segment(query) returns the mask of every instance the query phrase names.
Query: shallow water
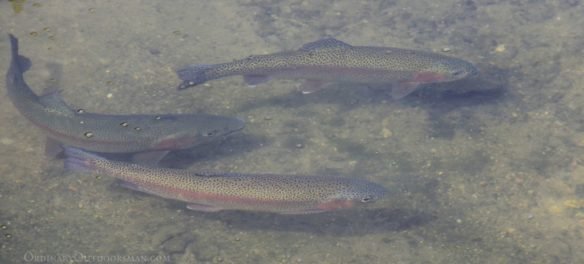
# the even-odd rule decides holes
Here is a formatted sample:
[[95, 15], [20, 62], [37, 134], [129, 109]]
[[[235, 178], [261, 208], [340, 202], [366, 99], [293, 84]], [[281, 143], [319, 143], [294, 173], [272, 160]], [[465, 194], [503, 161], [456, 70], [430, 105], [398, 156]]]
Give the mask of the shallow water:
[[[20, 37], [21, 53], [32, 59], [33, 67], [26, 75], [27, 81], [39, 94], [44, 87], [59, 87], [68, 103], [98, 113], [177, 113], [200, 112], [241, 117], [247, 121], [246, 130], [223, 141], [173, 155], [167, 165], [199, 169], [252, 173], [257, 172], [338, 175], [368, 179], [394, 190], [390, 198], [370, 208], [314, 215], [289, 216], [243, 212], [204, 213], [185, 210], [184, 204], [130, 191], [116, 185], [114, 179], [62, 171], [62, 161], [47, 159], [44, 154], [44, 136], [17, 112], [5, 95], [0, 96], [0, 263], [46, 262], [253, 263], [584, 263], [584, 130], [583, 3], [577, 0], [517, 1], [347, 1], [189, 1], [54, 1], [0, 1], [0, 72], [7, 72], [9, 49], [7, 32]], [[296, 81], [273, 81], [249, 90], [238, 77], [226, 78], [184, 91], [174, 89], [179, 81], [172, 70], [186, 64], [222, 62], [251, 55], [296, 48], [328, 35], [351, 44], [402, 47], [442, 52], [474, 62], [481, 70], [481, 78], [428, 86], [396, 103], [384, 87], [341, 85], [310, 95], [299, 94]]]

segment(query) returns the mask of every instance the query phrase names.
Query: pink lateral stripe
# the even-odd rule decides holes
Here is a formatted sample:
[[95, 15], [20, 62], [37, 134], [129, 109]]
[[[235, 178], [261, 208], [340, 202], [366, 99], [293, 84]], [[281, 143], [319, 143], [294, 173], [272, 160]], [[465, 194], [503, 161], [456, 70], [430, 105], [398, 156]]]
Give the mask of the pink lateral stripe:
[[[151, 190], [155, 190], [154, 192], [161, 196], [179, 200], [178, 198], [184, 198], [180, 201], [191, 202], [195, 202], [203, 200], [212, 201], [233, 202], [247, 205], [268, 204], [276, 205], [281, 204], [281, 205], [301, 203], [305, 201], [294, 201], [276, 200], [252, 198], [239, 196], [228, 195], [215, 193], [195, 192], [175, 187], [159, 184], [152, 182], [136, 181], [133, 183]], [[342, 206], [337, 208], [343, 208]]]

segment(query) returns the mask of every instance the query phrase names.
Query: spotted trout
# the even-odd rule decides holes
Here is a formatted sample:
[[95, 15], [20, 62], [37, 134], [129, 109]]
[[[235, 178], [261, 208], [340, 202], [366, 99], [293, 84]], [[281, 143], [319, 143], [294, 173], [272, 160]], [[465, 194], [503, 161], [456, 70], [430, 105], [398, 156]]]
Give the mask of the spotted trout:
[[68, 170], [79, 171], [87, 171], [95, 173], [109, 175], [122, 180], [122, 186], [161, 197], [181, 201], [188, 203], [187, 209], [209, 212], [214, 212], [224, 210], [239, 210], [271, 212], [283, 214], [309, 214], [348, 208], [371, 203], [383, 197], [387, 192], [385, 188], [374, 183], [358, 179], [338, 177], [286, 175], [266, 174], [200, 173], [178, 169], [154, 168], [116, 161], [111, 161], [78, 149], [66, 147], [65, 151], [66, 155], [65, 166]]
[[240, 130], [244, 127], [244, 123], [241, 119], [203, 114], [170, 114], [148, 115], [113, 115], [90, 113], [80, 109], [73, 109], [67, 105], [57, 93], [52, 93], [42, 96], [37, 96], [26, 83], [23, 75], [31, 65], [30, 60], [18, 54], [18, 41], [14, 36], [10, 35], [12, 58], [6, 77], [6, 85], [9, 98], [22, 115], [39, 128], [53, 141], [95, 152], [114, 153], [132, 153], [149, 154], [144, 156], [160, 158], [169, 150], [186, 149], [218, 137]]
[[306, 79], [301, 89], [303, 93], [310, 93], [316, 91], [336, 82], [361, 83], [393, 84], [391, 93], [393, 98], [398, 99], [410, 94], [420, 85], [432, 83], [453, 81], [478, 74], [478, 70], [469, 62], [440, 54], [422, 51], [385, 47], [352, 46], [336, 39], [329, 38], [306, 44], [296, 51], [288, 51], [266, 55], [256, 55], [228, 63], [214, 64], [196, 64], [187, 66], [177, 71], [179, 78], [183, 81], [178, 88], [184, 89], [204, 83], [208, 81], [228, 76], [243, 75], [245, 82], [250, 85], [254, 85], [265, 82], [271, 78], [288, 79]]

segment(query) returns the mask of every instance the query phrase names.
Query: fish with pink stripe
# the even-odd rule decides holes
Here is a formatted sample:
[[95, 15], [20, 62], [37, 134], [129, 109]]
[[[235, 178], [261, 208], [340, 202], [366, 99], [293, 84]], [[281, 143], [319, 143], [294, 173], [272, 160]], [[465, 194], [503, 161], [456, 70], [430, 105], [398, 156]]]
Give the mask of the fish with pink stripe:
[[65, 148], [66, 157], [65, 164], [66, 168], [73, 171], [83, 171], [115, 177], [122, 181], [122, 186], [138, 191], [169, 199], [187, 202], [187, 209], [209, 212], [215, 212], [223, 210], [238, 210], [270, 212], [284, 214], [303, 214], [318, 213], [355, 207], [373, 203], [386, 195], [387, 190], [378, 184], [361, 179], [340, 177], [266, 174], [206, 173], [200, 173], [186, 170], [148, 167], [135, 164], [108, 160], [99, 156], [73, 148]]

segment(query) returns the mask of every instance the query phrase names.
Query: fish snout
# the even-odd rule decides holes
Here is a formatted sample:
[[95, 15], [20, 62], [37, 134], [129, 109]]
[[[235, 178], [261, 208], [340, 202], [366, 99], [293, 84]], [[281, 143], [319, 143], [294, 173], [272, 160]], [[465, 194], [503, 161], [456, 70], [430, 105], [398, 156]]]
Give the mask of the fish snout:
[[452, 77], [452, 79], [457, 80], [465, 78], [473, 78], [479, 75], [479, 71], [472, 63], [464, 61], [460, 66], [453, 69], [450, 73]]
[[242, 118], [236, 117], [234, 117], [232, 122], [228, 123], [230, 124], [224, 128], [224, 136], [243, 130], [245, 127], [245, 122]]
[[363, 204], [368, 204], [373, 203], [381, 199], [387, 195], [388, 194], [388, 190], [384, 187], [375, 183], [368, 183], [364, 190], [357, 192], [358, 194], [354, 199]]
[[238, 121], [234, 122], [233, 129], [234, 131], [238, 131], [244, 129], [246, 124], [244, 119], [239, 117], [235, 117], [235, 119]]

